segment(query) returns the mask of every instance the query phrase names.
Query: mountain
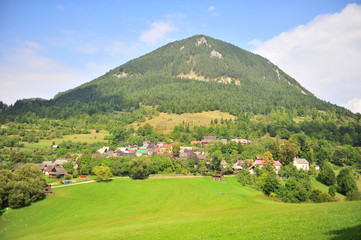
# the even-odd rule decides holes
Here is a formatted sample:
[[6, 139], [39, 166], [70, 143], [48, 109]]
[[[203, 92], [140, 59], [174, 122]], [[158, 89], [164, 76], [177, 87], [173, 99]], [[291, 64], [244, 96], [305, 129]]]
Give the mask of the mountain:
[[202, 35], [197, 35], [186, 39], [170, 43], [152, 52], [124, 64], [96, 79], [71, 90], [57, 94], [52, 100], [30, 99], [17, 101], [14, 105], [2, 112], [2, 121], [7, 118], [28, 112], [47, 117], [62, 118], [84, 113], [90, 114], [117, 111], [129, 111], [138, 107], [142, 104], [156, 106], [159, 111], [173, 113], [196, 112], [211, 110], [219, 110], [236, 115], [251, 111], [255, 114], [269, 114], [272, 110], [284, 108], [291, 111], [302, 112], [314, 108], [318, 110], [333, 111], [345, 115], [352, 116], [351, 112], [345, 109], [321, 100], [316, 97], [295, 80], [265, 58], [242, 49], [231, 44]]

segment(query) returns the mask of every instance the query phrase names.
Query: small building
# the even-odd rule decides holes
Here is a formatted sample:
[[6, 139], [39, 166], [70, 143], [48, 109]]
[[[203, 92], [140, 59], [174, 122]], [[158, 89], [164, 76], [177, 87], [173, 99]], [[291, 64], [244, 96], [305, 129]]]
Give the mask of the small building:
[[149, 150], [147, 149], [138, 149], [136, 152], [136, 156], [139, 156], [137, 157], [144, 155], [150, 155], [148, 154]]
[[227, 139], [222, 139], [220, 140], [224, 146], [225, 145], [229, 142], [228, 141]]
[[309, 169], [309, 163], [306, 159], [300, 158], [294, 158], [293, 160], [293, 164], [298, 170], [302, 169], [306, 171], [310, 170]]
[[43, 190], [44, 188], [44, 194], [47, 195], [52, 195], [52, 190], [51, 185], [44, 185]]
[[57, 165], [53, 166], [50, 172], [49, 173], [49, 178], [64, 178], [67, 174], [67, 172], [64, 167], [60, 166], [55, 166]]
[[221, 160], [223, 161], [220, 163], [222, 169], [224, 169], [230, 166], [229, 165], [225, 160]]
[[64, 163], [70, 162], [73, 160], [71, 159], [59, 158], [60, 159], [56, 159], [54, 162], [55, 165], [59, 166], [63, 164]]
[[193, 145], [197, 145], [197, 144], [201, 145], [202, 143], [202, 141], [191, 141], [191, 143], [189, 144]]
[[238, 144], [239, 143], [244, 144], [242, 145], [246, 145], [250, 144], [250, 140], [245, 139], [241, 139], [235, 138], [230, 140]]
[[109, 147], [107, 146], [102, 148], [101, 148], [97, 150], [100, 154], [103, 154], [109, 151]]

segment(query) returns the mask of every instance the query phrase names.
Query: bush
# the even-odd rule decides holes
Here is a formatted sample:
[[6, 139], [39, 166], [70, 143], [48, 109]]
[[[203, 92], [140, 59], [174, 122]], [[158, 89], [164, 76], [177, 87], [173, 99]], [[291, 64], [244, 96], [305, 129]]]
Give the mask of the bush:
[[95, 166], [92, 170], [92, 172], [97, 176], [95, 177], [101, 181], [106, 180], [112, 177], [112, 174], [109, 168], [110, 167], [104, 166]]
[[333, 201], [333, 197], [328, 193], [326, 192], [322, 192], [318, 195], [318, 199], [317, 201], [318, 203], [327, 202], [331, 202]]
[[222, 168], [222, 170], [223, 174], [228, 175], [233, 173], [233, 169], [231, 167], [227, 166], [226, 168]]
[[335, 197], [336, 195], [336, 189], [335, 185], [331, 185], [333, 186], [330, 186], [328, 192], [330, 195], [330, 196]]
[[149, 161], [143, 157], [133, 158], [130, 164], [130, 172], [129, 176], [133, 179], [146, 179], [149, 175], [148, 167], [149, 165]]
[[320, 172], [319, 173], [317, 177], [317, 180], [323, 183], [328, 186], [334, 185], [336, 182], [336, 177], [334, 171], [333, 172], [332, 167], [328, 162], [324, 162], [321, 166]]
[[356, 201], [361, 200], [361, 192], [357, 191], [349, 191], [346, 195], [346, 200], [349, 201]]
[[262, 192], [268, 196], [272, 193], [276, 193], [279, 187], [280, 187], [280, 183], [278, 181], [274, 172], [268, 172], [270, 173], [266, 173], [262, 174], [261, 178], [264, 178], [264, 181], [261, 181], [260, 186]]
[[323, 192], [318, 189], [313, 189], [311, 192], [310, 196], [309, 197], [312, 202], [318, 202], [318, 196]]
[[69, 174], [65, 176], [66, 181], [67, 180], [70, 180], [74, 177], [70, 174]]
[[250, 173], [250, 172], [245, 169], [241, 169], [243, 170], [239, 171], [237, 175], [236, 174], [236, 178], [239, 179], [237, 180], [243, 184], [248, 185], [255, 185], [255, 176]]
[[337, 191], [342, 194], [346, 195], [348, 192], [353, 191], [357, 191], [358, 189], [354, 178], [352, 173], [350, 169], [346, 168], [348, 169], [342, 169], [338, 175], [337, 178]]

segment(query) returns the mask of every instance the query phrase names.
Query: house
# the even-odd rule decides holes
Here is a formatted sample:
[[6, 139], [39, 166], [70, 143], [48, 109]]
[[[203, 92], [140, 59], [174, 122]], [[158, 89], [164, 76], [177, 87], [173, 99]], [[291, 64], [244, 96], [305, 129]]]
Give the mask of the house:
[[302, 169], [306, 171], [309, 170], [309, 163], [306, 159], [300, 158], [294, 158], [293, 160], [293, 164], [298, 170]]
[[191, 141], [191, 143], [189, 144], [193, 145], [197, 145], [197, 144], [201, 145], [202, 143], [202, 141]]
[[136, 152], [136, 156], [138, 157], [144, 155], [150, 155], [148, 154], [149, 150], [147, 149], [138, 149]]
[[117, 154], [117, 157], [136, 157], [136, 153], [134, 152], [121, 152]]
[[232, 167], [234, 171], [238, 171], [242, 169], [244, 168], [242, 167], [246, 167], [246, 169], [250, 171], [251, 170], [254, 168], [254, 160], [252, 159], [248, 159], [244, 160], [237, 160], [237, 161]]
[[244, 145], [250, 144], [250, 141], [246, 139], [241, 139], [235, 138], [230, 140], [238, 144], [239, 143], [243, 144]]
[[206, 145], [213, 141], [216, 141], [217, 139], [217, 137], [215, 136], [204, 136], [203, 140], [202, 141], [202, 145]]
[[228, 142], [228, 140], [226, 139], [221, 139], [220, 142], [221, 140], [222, 144], [226, 145]]
[[280, 161], [274, 161], [274, 165], [277, 172], [277, 174], [280, 169], [281, 171], [282, 163], [281, 165]]
[[54, 162], [55, 165], [59, 166], [63, 164], [64, 163], [71, 162], [71, 159], [59, 158], [60, 159], [56, 159]]
[[144, 141], [143, 143], [143, 147], [149, 149], [149, 148], [153, 148], [157, 145], [151, 141]]
[[109, 149], [109, 147], [104, 147], [97, 150], [100, 154], [102, 154], [106, 153]]
[[51, 185], [44, 185], [43, 190], [44, 188], [44, 194], [47, 195], [52, 195], [52, 190]]
[[229, 167], [229, 165], [225, 160], [221, 160], [223, 161], [220, 163], [222, 169]]
[[179, 158], [182, 159], [195, 159], [197, 155], [194, 151], [195, 150], [184, 148], [182, 148], [179, 153]]
[[53, 166], [50, 172], [49, 173], [49, 178], [64, 178], [67, 174], [67, 172], [64, 167], [60, 166], [55, 166], [57, 165]]

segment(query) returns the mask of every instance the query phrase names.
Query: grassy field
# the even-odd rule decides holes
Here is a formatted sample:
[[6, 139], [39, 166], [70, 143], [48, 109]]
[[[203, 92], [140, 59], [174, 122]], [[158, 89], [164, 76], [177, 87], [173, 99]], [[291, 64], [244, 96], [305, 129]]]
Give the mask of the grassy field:
[[160, 132], [164, 133], [168, 133], [172, 131], [174, 127], [182, 123], [189, 123], [191, 127], [196, 125], [201, 126], [209, 126], [212, 120], [216, 119], [221, 120], [221, 118], [226, 119], [231, 119], [233, 120], [237, 118], [229, 113], [225, 113], [218, 111], [207, 111], [209, 112], [195, 113], [185, 113], [180, 115], [174, 114], [160, 113], [159, 116], [154, 117], [151, 119], [141, 123], [137, 122], [132, 125], [135, 127], [139, 127], [138, 125], [142, 126], [147, 123], [154, 127], [154, 130]]
[[61, 138], [59, 138], [48, 140], [41, 140], [37, 143], [24, 143], [24, 148], [21, 148], [21, 150], [26, 151], [31, 151], [35, 149], [50, 149], [54, 141], [57, 145], [58, 144], [64, 141], [81, 142], [94, 143], [98, 142], [102, 142], [107, 143], [107, 140], [104, 140], [104, 137], [110, 133], [106, 130], [102, 130], [97, 133], [96, 134], [95, 130], [91, 130], [91, 134], [80, 134], [66, 135]]
[[361, 202], [348, 202], [313, 204], [285, 204], [269, 199], [262, 199], [258, 191], [241, 187], [235, 178], [226, 178], [225, 182], [213, 182], [210, 177], [188, 179], [148, 179], [144, 181], [135, 181], [128, 179], [117, 179], [107, 183], [92, 183], [53, 189], [54, 195], [25, 208], [14, 210], [5, 210], [0, 220], [0, 239], [361, 239]]

